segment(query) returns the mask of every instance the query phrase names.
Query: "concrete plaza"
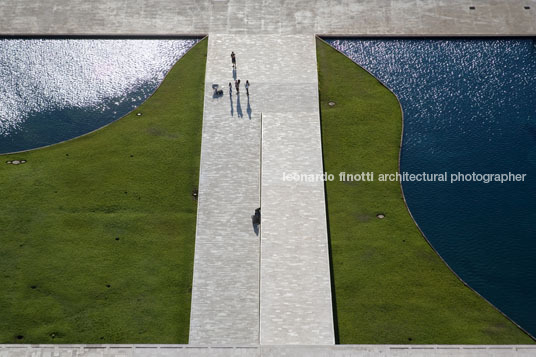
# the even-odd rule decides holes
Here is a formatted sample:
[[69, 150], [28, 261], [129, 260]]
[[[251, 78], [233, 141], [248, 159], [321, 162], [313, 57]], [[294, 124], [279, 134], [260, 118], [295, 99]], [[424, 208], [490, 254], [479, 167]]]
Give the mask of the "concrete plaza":
[[536, 34], [536, 0], [371, 0], [367, 1], [351, 0], [297, 0], [293, 1], [275, 0], [157, 0], [95, 0], [90, 2], [82, 0], [54, 0], [50, 1], [9, 0], [0, 2], [0, 34], [69, 35], [183, 35], [216, 33], [253, 34], [297, 34], [405, 36], [466, 35], [497, 35], [504, 36]]
[[402, 357], [451, 357], [460, 356], [483, 357], [527, 357], [536, 355], [536, 346], [504, 346], [500, 345], [492, 346], [424, 345], [347, 345], [325, 346], [281, 346], [273, 345], [224, 347], [220, 346], [168, 345], [28, 345], [0, 345], [0, 357], [59, 357], [178, 357], [288, 357], [383, 357], [387, 356]]

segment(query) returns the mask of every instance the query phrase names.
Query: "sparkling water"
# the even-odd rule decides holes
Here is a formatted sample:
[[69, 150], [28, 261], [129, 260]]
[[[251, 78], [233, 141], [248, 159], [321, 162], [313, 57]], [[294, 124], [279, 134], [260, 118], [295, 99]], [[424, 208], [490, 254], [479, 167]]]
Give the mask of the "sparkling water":
[[404, 112], [404, 131], [400, 170], [413, 173], [509, 173], [527, 174], [524, 182], [489, 183], [403, 182], [403, 189], [410, 209], [415, 219], [434, 247], [461, 278], [530, 333], [536, 336], [536, 49], [532, 39], [436, 39], [432, 40], [382, 39], [329, 39], [328, 42], [378, 78], [394, 91], [399, 98]]
[[194, 39], [174, 40], [95, 40], [49, 39], [45, 40], [27, 39], [2, 39], [0, 43], [0, 153], [30, 149], [59, 142], [90, 132], [123, 116], [147, 99], [156, 89], [175, 62], [199, 40]]

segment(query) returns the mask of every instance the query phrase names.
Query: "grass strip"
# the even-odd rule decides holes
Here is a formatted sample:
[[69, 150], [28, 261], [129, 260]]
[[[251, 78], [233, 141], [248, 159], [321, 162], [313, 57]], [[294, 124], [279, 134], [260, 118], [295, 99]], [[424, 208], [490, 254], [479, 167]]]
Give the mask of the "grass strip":
[[[193, 260], [197, 208], [192, 193], [198, 183], [207, 41], [203, 40], [182, 57], [170, 71], [156, 92], [135, 111], [103, 128], [84, 136], [42, 149], [0, 157], [0, 184], [2, 191], [0, 208], [0, 343], [186, 343], [188, 339]], [[25, 164], [11, 165], [3, 163], [10, 160], [27, 160]]]

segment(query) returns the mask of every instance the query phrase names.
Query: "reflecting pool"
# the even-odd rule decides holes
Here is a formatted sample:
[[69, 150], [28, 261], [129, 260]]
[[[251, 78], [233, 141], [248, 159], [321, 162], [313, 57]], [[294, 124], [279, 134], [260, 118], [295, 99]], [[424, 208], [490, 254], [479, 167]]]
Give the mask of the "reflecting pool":
[[30, 149], [55, 143], [87, 133], [120, 118], [139, 105], [153, 93], [175, 62], [199, 41], [195, 39], [160, 40], [58, 39], [37, 40], [33, 39], [2, 39], [0, 43], [0, 153]]
[[461, 278], [530, 333], [536, 335], [536, 50], [532, 39], [444, 39], [440, 40], [364, 39], [328, 39], [329, 43], [376, 76], [396, 93], [400, 100], [404, 113], [404, 126], [401, 171], [413, 173], [508, 173], [528, 174], [524, 182], [493, 183], [404, 182], [403, 187], [408, 205], [415, 219], [434, 247]]

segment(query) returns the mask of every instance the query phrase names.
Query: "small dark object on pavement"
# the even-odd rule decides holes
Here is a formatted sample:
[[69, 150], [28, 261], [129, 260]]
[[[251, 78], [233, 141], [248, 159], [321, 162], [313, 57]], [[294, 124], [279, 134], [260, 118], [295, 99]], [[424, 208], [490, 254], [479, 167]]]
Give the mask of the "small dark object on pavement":
[[261, 224], [261, 209], [260, 207], [256, 209], [255, 210], [255, 214], [252, 216], [253, 224], [257, 225]]
[[223, 96], [223, 90], [221, 89], [219, 89], [219, 85], [218, 84], [214, 84], [212, 85], [213, 91], [214, 89], [213, 96], [214, 98]]

